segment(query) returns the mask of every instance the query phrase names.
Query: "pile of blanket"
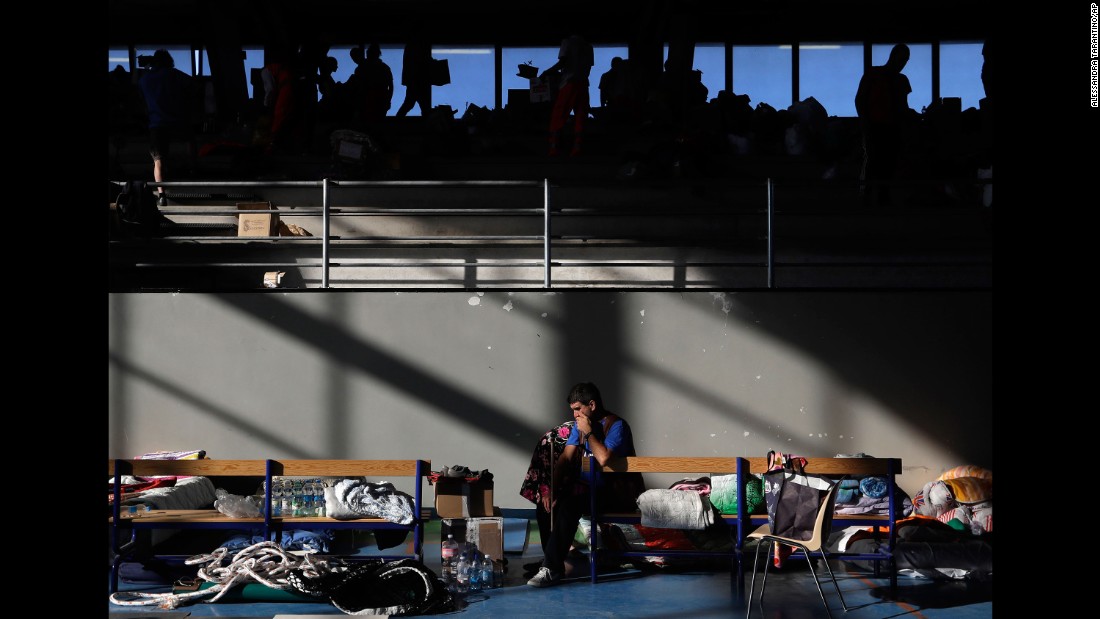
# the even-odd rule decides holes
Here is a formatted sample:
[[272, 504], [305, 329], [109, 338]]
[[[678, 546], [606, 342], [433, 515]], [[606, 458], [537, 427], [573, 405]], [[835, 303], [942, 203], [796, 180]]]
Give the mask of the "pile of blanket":
[[934, 517], [960, 531], [968, 531], [974, 535], [992, 533], [992, 471], [973, 465], [963, 465], [945, 472], [936, 480], [926, 483], [913, 499], [915, 514]]

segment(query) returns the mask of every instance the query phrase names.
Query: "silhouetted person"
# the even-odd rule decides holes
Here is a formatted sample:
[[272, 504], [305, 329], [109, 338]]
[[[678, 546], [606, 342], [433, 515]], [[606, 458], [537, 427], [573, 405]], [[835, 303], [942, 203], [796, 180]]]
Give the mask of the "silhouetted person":
[[[174, 67], [174, 60], [166, 50], [158, 48], [152, 56], [150, 68], [140, 80], [139, 86], [146, 105], [150, 138], [150, 154], [154, 163], [153, 174], [155, 182], [163, 182], [165, 178], [165, 158], [169, 156], [173, 140], [186, 141], [189, 160], [193, 161], [195, 154], [195, 144], [190, 112], [191, 96], [191, 77]], [[166, 190], [162, 187], [158, 188], [160, 206], [167, 206]]]
[[589, 112], [589, 76], [595, 60], [592, 45], [578, 35], [571, 35], [562, 41], [559, 50], [557, 63], [547, 69], [540, 75], [540, 79], [555, 71], [561, 71], [560, 85], [553, 103], [549, 125], [549, 152], [551, 156], [559, 154], [559, 140], [571, 112], [574, 116], [573, 146], [570, 155], [576, 155], [581, 152], [582, 138], [585, 121]]
[[334, 123], [341, 124], [348, 122], [351, 117], [350, 97], [349, 92], [351, 87], [347, 84], [336, 81], [333, 75], [339, 68], [338, 60], [332, 56], [327, 56], [320, 68], [318, 83], [318, 90], [321, 96], [318, 106], [318, 120], [329, 125]]
[[[386, 117], [391, 106], [394, 87], [393, 75], [389, 66], [381, 60], [381, 51], [377, 43], [371, 43], [349, 81], [355, 103], [354, 115], [364, 125], [368, 127], [376, 124]], [[355, 48], [360, 50], [358, 54], [353, 55], [353, 60], [362, 53], [362, 48]], [[422, 105], [421, 112], [426, 111]]]
[[332, 56], [326, 56], [319, 69], [318, 88], [322, 101], [334, 94], [337, 87], [337, 83], [332, 75], [338, 70], [338, 60]]
[[141, 132], [146, 128], [144, 106], [140, 89], [133, 83], [131, 74], [120, 65], [116, 65], [114, 69], [109, 72], [109, 95], [110, 105], [109, 126], [112, 132], [124, 133]]
[[861, 184], [865, 204], [869, 204], [869, 189], [877, 189], [879, 206], [887, 205], [890, 201], [890, 183], [894, 179], [904, 145], [905, 124], [913, 112], [907, 102], [908, 95], [912, 90], [909, 80], [901, 71], [909, 60], [910, 50], [905, 44], [897, 44], [891, 51], [886, 64], [869, 68], [860, 81], [855, 98], [855, 104], [863, 135], [864, 157]]
[[270, 142], [267, 148], [268, 153], [288, 150], [293, 142], [293, 134], [296, 130], [299, 97], [294, 93], [298, 85], [294, 75], [294, 68], [291, 60], [283, 49], [275, 47], [265, 50], [265, 64], [262, 71], [265, 90], [264, 103], [265, 110], [271, 115]]
[[614, 105], [622, 98], [625, 82], [624, 78], [623, 59], [617, 56], [612, 58], [609, 70], [602, 74], [599, 82], [600, 100], [601, 107], [609, 107]]
[[432, 61], [431, 46], [421, 38], [417, 37], [404, 46], [401, 84], [406, 87], [404, 100], [395, 115], [403, 118], [415, 105], [419, 105], [422, 116], [426, 116], [431, 109], [431, 67]]
[[314, 131], [317, 123], [320, 68], [328, 55], [328, 45], [318, 41], [309, 41], [299, 47], [298, 53], [294, 57], [293, 77], [297, 82], [294, 89], [294, 94], [297, 98], [295, 109], [296, 121], [293, 126], [291, 136], [291, 150], [297, 154], [310, 150]]
[[629, 62], [617, 56], [612, 59], [610, 69], [601, 76], [599, 84], [600, 96], [600, 103], [604, 116], [613, 123], [636, 120], [638, 109], [638, 103], [633, 96]]

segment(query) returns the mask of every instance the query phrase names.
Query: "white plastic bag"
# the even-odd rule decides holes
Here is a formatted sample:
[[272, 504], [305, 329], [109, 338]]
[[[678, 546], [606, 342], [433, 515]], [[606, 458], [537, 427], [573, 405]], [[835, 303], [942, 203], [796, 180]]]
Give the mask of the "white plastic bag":
[[214, 504], [215, 508], [223, 514], [231, 518], [252, 518], [261, 517], [262, 513], [259, 507], [251, 497], [247, 497], [229, 494], [223, 489], [218, 488], [216, 492], [217, 499]]

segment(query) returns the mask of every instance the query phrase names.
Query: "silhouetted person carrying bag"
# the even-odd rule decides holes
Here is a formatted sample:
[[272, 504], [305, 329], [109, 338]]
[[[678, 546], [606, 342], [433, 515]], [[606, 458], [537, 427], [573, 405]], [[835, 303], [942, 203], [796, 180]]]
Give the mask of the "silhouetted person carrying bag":
[[855, 98], [855, 104], [863, 135], [864, 159], [861, 174], [861, 191], [865, 205], [871, 205], [871, 194], [876, 193], [878, 206], [889, 206], [891, 198], [889, 185], [894, 179], [904, 146], [904, 135], [906, 122], [913, 113], [906, 100], [912, 89], [908, 78], [901, 72], [910, 58], [910, 51], [907, 45], [899, 44], [892, 49], [886, 64], [869, 68], [860, 81]]
[[582, 138], [585, 121], [589, 112], [589, 76], [594, 63], [593, 46], [577, 34], [562, 40], [558, 55], [559, 61], [539, 75], [540, 79], [555, 71], [561, 71], [560, 86], [553, 103], [549, 125], [550, 156], [559, 155], [559, 140], [571, 112], [574, 116], [573, 146], [570, 155], [578, 155], [581, 151]]
[[[139, 85], [146, 104], [150, 137], [150, 152], [154, 165], [153, 174], [155, 182], [163, 182], [165, 178], [164, 161], [170, 154], [172, 141], [183, 141], [187, 143], [188, 158], [192, 163], [196, 154], [196, 148], [190, 112], [191, 98], [191, 77], [174, 68], [174, 60], [166, 49], [157, 49], [151, 58], [149, 70], [140, 78]], [[167, 196], [164, 187], [158, 187], [158, 202], [160, 206], [167, 206]]]
[[404, 100], [395, 115], [399, 117], [404, 117], [410, 112], [414, 105], [419, 105], [422, 116], [426, 116], [431, 109], [431, 73], [433, 60], [430, 45], [419, 37], [407, 43], [404, 48], [402, 64], [401, 84], [406, 87]]

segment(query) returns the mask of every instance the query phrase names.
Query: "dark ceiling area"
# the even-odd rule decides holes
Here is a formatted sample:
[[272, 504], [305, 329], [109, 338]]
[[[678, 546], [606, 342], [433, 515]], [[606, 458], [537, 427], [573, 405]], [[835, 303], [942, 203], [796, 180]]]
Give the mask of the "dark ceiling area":
[[919, 3], [900, 0], [637, 0], [629, 3], [619, 0], [530, 0], [465, 2], [422, 0], [109, 0], [109, 45], [226, 45], [260, 46], [267, 43], [320, 41], [332, 44], [353, 44], [372, 40], [384, 45], [402, 43], [419, 32], [437, 45], [557, 46], [562, 38], [577, 32], [597, 44], [675, 39], [740, 44], [861, 41], [882, 42], [980, 41], [992, 36], [992, 3], [988, 0], [925, 0]]

